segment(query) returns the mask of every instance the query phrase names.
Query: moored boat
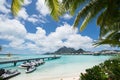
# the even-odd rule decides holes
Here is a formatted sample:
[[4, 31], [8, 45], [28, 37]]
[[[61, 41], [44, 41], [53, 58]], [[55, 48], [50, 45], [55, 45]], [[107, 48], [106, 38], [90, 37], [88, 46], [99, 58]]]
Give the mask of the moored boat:
[[26, 68], [30, 66], [36, 66], [36, 67], [41, 65], [45, 63], [42, 59], [38, 60], [35, 60], [27, 62], [22, 63], [20, 66], [17, 67], [21, 68]]
[[30, 62], [25, 62], [23, 63], [18, 67], [22, 68], [26, 68], [30, 66], [31, 65]]
[[29, 66], [25, 72], [27, 73], [30, 73], [36, 70], [36, 67], [34, 66], [30, 66], [30, 68]]
[[45, 63], [45, 61], [41, 60], [39, 60], [38, 63], [40, 65]]
[[20, 74], [21, 73], [17, 70], [14, 71], [10, 70], [2, 70], [4, 71], [3, 74], [2, 73], [0, 77], [4, 80], [7, 80], [8, 79], [16, 76]]

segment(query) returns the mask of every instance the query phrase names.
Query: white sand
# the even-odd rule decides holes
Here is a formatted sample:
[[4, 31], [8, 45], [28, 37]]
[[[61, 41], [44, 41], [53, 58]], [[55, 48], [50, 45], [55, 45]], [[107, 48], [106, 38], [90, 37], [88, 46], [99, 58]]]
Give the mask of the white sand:
[[11, 80], [17, 80], [15, 79], [20, 80], [79, 80], [79, 78], [80, 74], [76, 73], [76, 74], [69, 76], [62, 76], [64, 75], [60, 76], [50, 76], [36, 75], [27, 75], [17, 76], [14, 78], [9, 79]]
[[64, 78], [52, 79], [55, 80], [79, 80], [79, 77], [64, 77]]

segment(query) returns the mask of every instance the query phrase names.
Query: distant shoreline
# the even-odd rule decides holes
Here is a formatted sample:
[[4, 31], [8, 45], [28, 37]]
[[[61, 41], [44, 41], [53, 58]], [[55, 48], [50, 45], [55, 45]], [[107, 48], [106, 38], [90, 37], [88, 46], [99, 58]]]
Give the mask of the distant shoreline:
[[99, 56], [103, 56], [101, 55], [106, 56], [111, 56], [109, 55], [113, 56], [117, 55], [117, 53], [115, 54], [43, 54], [46, 55], [88, 55]]
[[[63, 54], [65, 53], [61, 54], [56, 54], [53, 53], [49, 54], [35, 54], [36, 55], [91, 55], [95, 56], [106, 55], [117, 55], [119, 53], [117, 53], [109, 54], [111, 53], [107, 54], [73, 54], [67, 53]], [[13, 55], [28, 55], [26, 54], [10, 54]], [[9, 54], [0, 54], [1, 55], [6, 55], [7, 56]], [[34, 55], [34, 54], [33, 54], [33, 55]]]

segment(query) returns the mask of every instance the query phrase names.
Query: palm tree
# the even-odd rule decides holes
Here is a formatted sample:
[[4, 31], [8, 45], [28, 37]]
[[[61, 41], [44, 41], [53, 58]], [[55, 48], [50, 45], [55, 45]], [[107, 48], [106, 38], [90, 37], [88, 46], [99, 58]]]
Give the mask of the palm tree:
[[[98, 16], [97, 21], [97, 25], [101, 26], [100, 27], [100, 39], [97, 43], [98, 45], [105, 44], [110, 44], [112, 46], [116, 46], [120, 47], [120, 34], [119, 36], [120, 32], [120, 0], [114, 0], [116, 1], [110, 0], [90, 0], [78, 13], [78, 15], [77, 15], [75, 20], [73, 26], [76, 27], [79, 25], [80, 20], [84, 20], [83, 21], [80, 27], [80, 31], [84, 30], [87, 25], [91, 20], [97, 16]], [[84, 0], [63, 0], [62, 5], [64, 9], [65, 12], [69, 12], [73, 15], [78, 7], [80, 7], [80, 4], [86, 1]], [[57, 15], [52, 15], [53, 17]], [[48, 0], [46, 1], [50, 1], [52, 0]]]

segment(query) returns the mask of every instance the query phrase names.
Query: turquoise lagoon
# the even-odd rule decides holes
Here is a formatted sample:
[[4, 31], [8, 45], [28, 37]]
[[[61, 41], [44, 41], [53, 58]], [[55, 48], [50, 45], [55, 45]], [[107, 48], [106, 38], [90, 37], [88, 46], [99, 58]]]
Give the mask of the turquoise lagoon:
[[[85, 69], [93, 67], [95, 65], [99, 64], [104, 61], [110, 58], [112, 56], [101, 56], [85, 55], [62, 55], [60, 59], [46, 61], [46, 63], [44, 65], [37, 67], [37, 70], [35, 72], [28, 74], [25, 73], [25, 69], [22, 69], [18, 67], [21, 63], [17, 63], [17, 66], [15, 67], [11, 64], [0, 65], [0, 68], [13, 69], [18, 69], [21, 73], [22, 74], [10, 79], [11, 80], [56, 80], [56, 79], [60, 80], [62, 78], [66, 77], [79, 76], [81, 72], [85, 72]], [[42, 57], [49, 56], [53, 56], [51, 55], [40, 55], [36, 54], [32, 55], [28, 54], [23, 54], [21, 55], [15, 55], [10, 58], [8, 58], [8, 60], [17, 59], [31, 58]], [[2, 58], [0, 61], [1, 61], [5, 60]], [[0, 54], [0, 57], [3, 57], [5, 56], [1, 56]]]

